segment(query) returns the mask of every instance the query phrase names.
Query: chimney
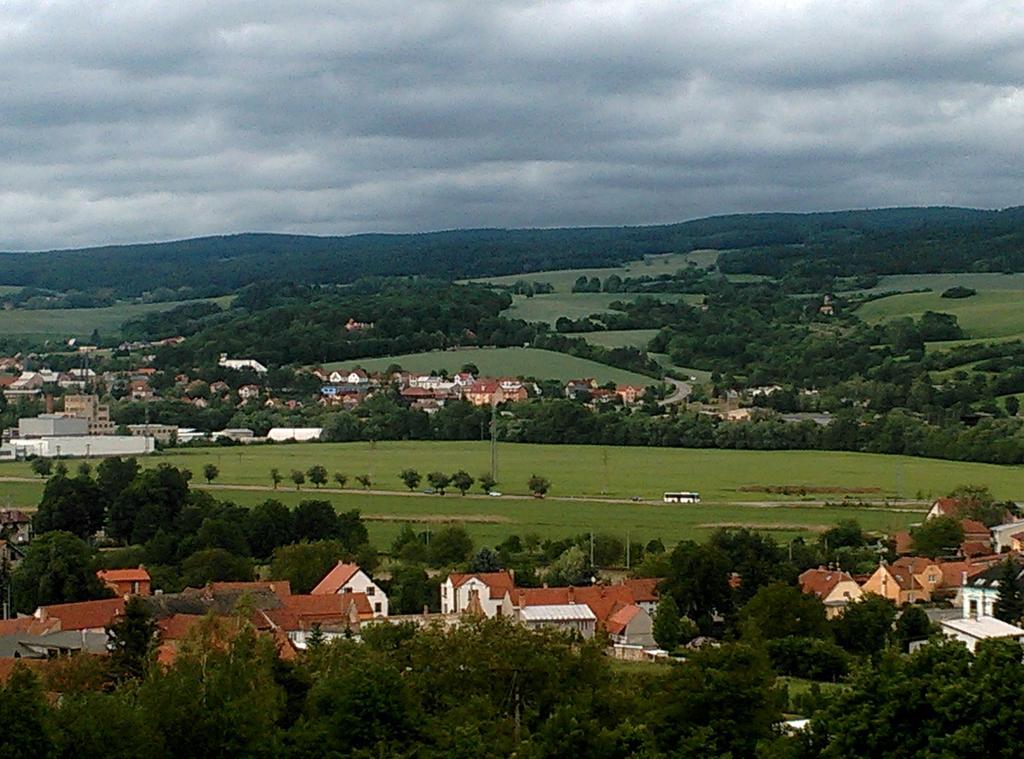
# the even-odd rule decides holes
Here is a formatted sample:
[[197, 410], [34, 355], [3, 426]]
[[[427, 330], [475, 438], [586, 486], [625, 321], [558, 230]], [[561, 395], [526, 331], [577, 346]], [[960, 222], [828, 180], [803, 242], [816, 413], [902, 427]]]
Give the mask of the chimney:
[[570, 585], [568, 588], [568, 604], [574, 604], [575, 602], [574, 591], [574, 587]]
[[54, 399], [52, 393], [47, 393], [45, 397], [45, 413], [52, 414], [54, 411]]

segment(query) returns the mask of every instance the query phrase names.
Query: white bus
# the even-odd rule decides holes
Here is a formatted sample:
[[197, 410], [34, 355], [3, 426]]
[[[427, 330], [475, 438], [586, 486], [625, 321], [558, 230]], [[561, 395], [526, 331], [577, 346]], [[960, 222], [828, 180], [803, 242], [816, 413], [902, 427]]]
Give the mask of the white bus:
[[663, 502], [668, 503], [700, 503], [700, 495], [696, 492], [691, 492], [681, 491], [679, 492], [665, 492], [663, 495]]

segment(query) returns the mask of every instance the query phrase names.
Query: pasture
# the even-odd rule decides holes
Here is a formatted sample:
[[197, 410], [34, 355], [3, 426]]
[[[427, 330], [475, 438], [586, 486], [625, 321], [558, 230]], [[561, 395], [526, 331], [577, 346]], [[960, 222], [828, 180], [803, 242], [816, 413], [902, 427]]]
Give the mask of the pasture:
[[324, 366], [326, 370], [361, 368], [367, 371], [382, 371], [392, 364], [397, 364], [408, 371], [425, 373], [438, 370], [456, 373], [467, 363], [475, 364], [482, 375], [490, 376], [522, 376], [565, 381], [576, 378], [594, 378], [600, 383], [612, 382], [624, 384], [648, 385], [658, 383], [653, 378], [562, 353], [532, 348], [462, 348], [457, 350], [439, 351], [329, 363]]
[[480, 278], [471, 281], [501, 285], [512, 285], [519, 281], [548, 283], [552, 285], [557, 293], [569, 293], [578, 276], [597, 277], [603, 280], [614, 273], [622, 277], [657, 276], [663, 274], [672, 274], [688, 265], [692, 261], [699, 266], [706, 266], [717, 261], [718, 251], [703, 250], [684, 253], [649, 255], [640, 260], [628, 262], [620, 267], [588, 268], [544, 271], [496, 277]]
[[1024, 333], [1024, 310], [1021, 306], [1024, 292], [1012, 289], [988, 290], [979, 290], [976, 295], [961, 299], [942, 298], [939, 291], [926, 293], [912, 293], [890, 296], [866, 303], [857, 310], [857, 315], [869, 323], [879, 323], [902, 317], [918, 318], [926, 311], [942, 312], [955, 315], [960, 325], [971, 340], [986, 338], [1005, 338]]
[[[119, 335], [122, 324], [126, 321], [149, 313], [167, 311], [181, 305], [198, 301], [176, 301], [157, 303], [123, 303], [108, 307], [75, 309], [22, 309], [0, 310], [0, 334], [33, 336], [39, 338], [54, 338], [65, 339], [73, 337], [85, 340], [95, 328], [104, 336]], [[225, 306], [231, 302], [232, 295], [213, 300]]]
[[702, 296], [690, 294], [668, 293], [584, 293], [556, 292], [556, 293], [536, 295], [532, 297], [514, 296], [513, 305], [502, 313], [507, 316], [534, 322], [546, 322], [553, 326], [559, 317], [578, 319], [612, 311], [611, 304], [617, 301], [632, 302], [641, 297], [648, 297], [667, 302], [684, 301], [692, 304], [699, 303]]
[[[358, 508], [366, 515], [374, 542], [384, 547], [406, 520], [426, 527], [452, 522], [464, 523], [478, 543], [495, 544], [508, 534], [534, 532], [550, 538], [590, 531], [629, 534], [633, 540], [701, 538], [718, 527], [742, 525], [769, 530], [781, 536], [815, 533], [845, 518], [857, 518], [866, 528], [895, 530], [922, 519], [921, 503], [893, 509], [853, 505], [860, 499], [878, 504], [887, 496], [929, 500], [963, 483], [986, 484], [998, 498], [1022, 497], [1024, 473], [1020, 468], [883, 455], [808, 451], [789, 452], [502, 444], [498, 448], [498, 487], [506, 496], [486, 497], [476, 488], [466, 498], [453, 493], [444, 497], [406, 492], [397, 474], [406, 466], [425, 473], [463, 469], [476, 476], [489, 469], [490, 449], [486, 442], [406, 442], [282, 445], [172, 450], [144, 459], [145, 466], [168, 463], [192, 470], [196, 487], [207, 487], [200, 474], [205, 464], [214, 463], [221, 471], [211, 490], [217, 497], [250, 506], [272, 496], [292, 506], [302, 499], [323, 497], [342, 510]], [[350, 476], [348, 487], [341, 492], [332, 484], [319, 491], [308, 483], [298, 492], [288, 479], [291, 470], [306, 470], [315, 463]], [[0, 504], [33, 507], [42, 491], [42, 480], [0, 483]], [[675, 489], [698, 490], [704, 501], [697, 505], [661, 505], [661, 492]], [[550, 478], [553, 487], [545, 500], [527, 497], [526, 481], [533, 472]], [[0, 464], [0, 477], [32, 477], [27, 463]], [[351, 478], [366, 473], [374, 481], [370, 492], [359, 491]], [[277, 467], [286, 478], [277, 491], [272, 490], [269, 471]], [[807, 494], [771, 492], [783, 486], [808, 488]], [[851, 505], [824, 507], [822, 501], [842, 502], [846, 496]]]
[[650, 340], [660, 331], [656, 329], [637, 329], [635, 330], [615, 330], [585, 333], [579, 333], [578, 336], [584, 339], [589, 343], [611, 349], [621, 347], [633, 347], [641, 349], [645, 349]]

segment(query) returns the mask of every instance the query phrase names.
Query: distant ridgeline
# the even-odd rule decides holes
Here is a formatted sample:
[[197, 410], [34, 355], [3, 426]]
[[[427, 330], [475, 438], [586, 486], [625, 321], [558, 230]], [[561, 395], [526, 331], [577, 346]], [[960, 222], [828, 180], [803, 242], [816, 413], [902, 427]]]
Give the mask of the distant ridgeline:
[[532, 230], [478, 229], [416, 234], [371, 234], [337, 237], [266, 234], [244, 234], [165, 242], [31, 253], [0, 253], [0, 283], [61, 291], [111, 288], [120, 296], [133, 296], [159, 288], [198, 287], [226, 292], [269, 278], [306, 284], [348, 283], [369, 276], [418, 275], [446, 278], [494, 276], [579, 267], [612, 266], [647, 255], [705, 249], [725, 250], [718, 263], [725, 272], [807, 276], [964, 271], [1024, 271], [1024, 208], [990, 211], [951, 208], [908, 208], [804, 214], [753, 214], [712, 217], [673, 225]]

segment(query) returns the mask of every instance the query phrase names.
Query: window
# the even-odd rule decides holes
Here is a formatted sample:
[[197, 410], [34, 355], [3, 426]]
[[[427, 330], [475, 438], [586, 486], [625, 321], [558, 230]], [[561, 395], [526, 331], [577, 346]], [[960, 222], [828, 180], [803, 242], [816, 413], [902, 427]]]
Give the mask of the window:
[[369, 596], [373, 596], [375, 591], [375, 586], [371, 585], [366, 588], [366, 594]]
[[350, 586], [346, 586], [342, 588], [342, 593], [351, 593], [352, 591], [351, 587]]
[[382, 606], [380, 602], [376, 602], [374, 605], [374, 610], [376, 613], [380, 613], [381, 611]]

